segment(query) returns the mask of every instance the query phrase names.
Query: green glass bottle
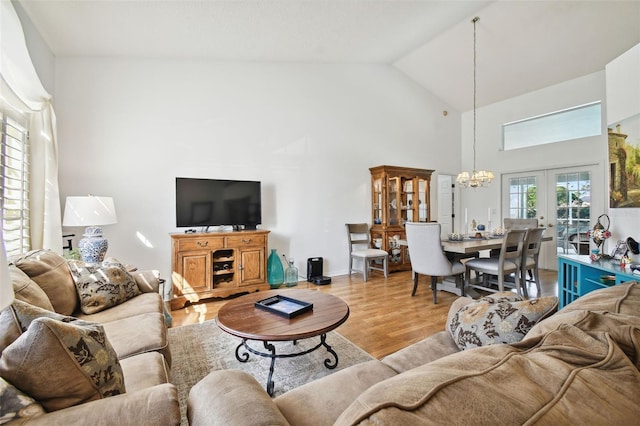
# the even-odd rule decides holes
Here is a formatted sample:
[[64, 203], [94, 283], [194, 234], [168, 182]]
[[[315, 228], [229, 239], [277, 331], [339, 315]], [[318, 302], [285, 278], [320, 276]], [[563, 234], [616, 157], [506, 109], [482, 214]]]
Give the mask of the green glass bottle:
[[284, 269], [281, 261], [277, 253], [276, 249], [272, 249], [267, 262], [267, 268], [268, 282], [271, 288], [278, 288], [284, 281]]

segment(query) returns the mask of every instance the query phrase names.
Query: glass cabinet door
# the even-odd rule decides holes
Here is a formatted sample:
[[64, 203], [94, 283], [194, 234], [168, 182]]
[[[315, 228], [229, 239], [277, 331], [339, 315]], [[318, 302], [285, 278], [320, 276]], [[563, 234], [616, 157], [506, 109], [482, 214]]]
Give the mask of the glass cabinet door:
[[372, 189], [373, 187], [372, 196], [372, 215], [374, 224], [380, 224], [383, 222], [382, 211], [383, 198], [382, 183], [382, 178], [378, 178], [373, 181]]
[[429, 221], [429, 182], [424, 179], [418, 179], [418, 222], [425, 222]]
[[400, 184], [399, 178], [394, 177], [388, 179], [388, 206], [387, 204], [388, 212], [387, 217], [389, 225], [398, 225], [400, 222], [400, 216], [399, 212], [401, 207], [400, 190]]
[[415, 198], [413, 190], [414, 190], [413, 179], [403, 179], [402, 210], [402, 222], [403, 226], [406, 222], [414, 222], [414, 202]]

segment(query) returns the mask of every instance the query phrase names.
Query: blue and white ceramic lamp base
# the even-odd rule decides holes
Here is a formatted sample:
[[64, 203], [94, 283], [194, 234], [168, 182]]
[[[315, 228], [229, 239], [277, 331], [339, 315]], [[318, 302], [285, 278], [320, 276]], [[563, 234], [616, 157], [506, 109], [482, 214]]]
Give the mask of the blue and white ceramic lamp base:
[[98, 264], [103, 261], [108, 248], [108, 241], [102, 237], [102, 228], [97, 226], [86, 227], [85, 233], [83, 234], [84, 238], [79, 241], [78, 247], [82, 261], [89, 264]]

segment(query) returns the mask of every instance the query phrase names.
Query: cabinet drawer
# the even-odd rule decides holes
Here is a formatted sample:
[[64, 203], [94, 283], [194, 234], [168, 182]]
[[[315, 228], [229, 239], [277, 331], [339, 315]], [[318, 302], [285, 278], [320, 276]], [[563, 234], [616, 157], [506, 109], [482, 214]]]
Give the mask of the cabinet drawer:
[[202, 237], [204, 238], [184, 239], [179, 240], [178, 245], [178, 251], [200, 250], [207, 249], [216, 249], [224, 247], [224, 239], [220, 237], [214, 238], [210, 238]]
[[261, 246], [265, 244], [265, 235], [245, 235], [243, 236], [231, 236], [227, 237], [227, 242], [226, 247], [236, 247], [240, 248], [244, 246], [257, 246], [255, 245]]

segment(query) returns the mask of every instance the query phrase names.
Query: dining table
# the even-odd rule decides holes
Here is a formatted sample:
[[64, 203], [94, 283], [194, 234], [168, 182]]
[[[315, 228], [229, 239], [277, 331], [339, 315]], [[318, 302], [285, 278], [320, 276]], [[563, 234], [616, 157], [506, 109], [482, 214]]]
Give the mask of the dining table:
[[[504, 236], [494, 235], [489, 236], [475, 237], [466, 237], [462, 240], [456, 241], [445, 239], [442, 240], [442, 249], [453, 258], [462, 258], [469, 257], [474, 254], [481, 251], [488, 250], [501, 249], [503, 244]], [[462, 295], [462, 289], [457, 286], [454, 279], [450, 277], [446, 277], [436, 285], [439, 290], [450, 292], [458, 295]], [[475, 297], [478, 295], [473, 289], [467, 288], [464, 293], [468, 296]], [[550, 241], [554, 238], [550, 235], [544, 235], [542, 241]]]
[[484, 250], [500, 249], [502, 246], [503, 236], [491, 236], [489, 237], [483, 237], [479, 238], [471, 237], [467, 237], [460, 241], [447, 240], [442, 240], [442, 246], [444, 251], [446, 252], [458, 254], [469, 254]]

